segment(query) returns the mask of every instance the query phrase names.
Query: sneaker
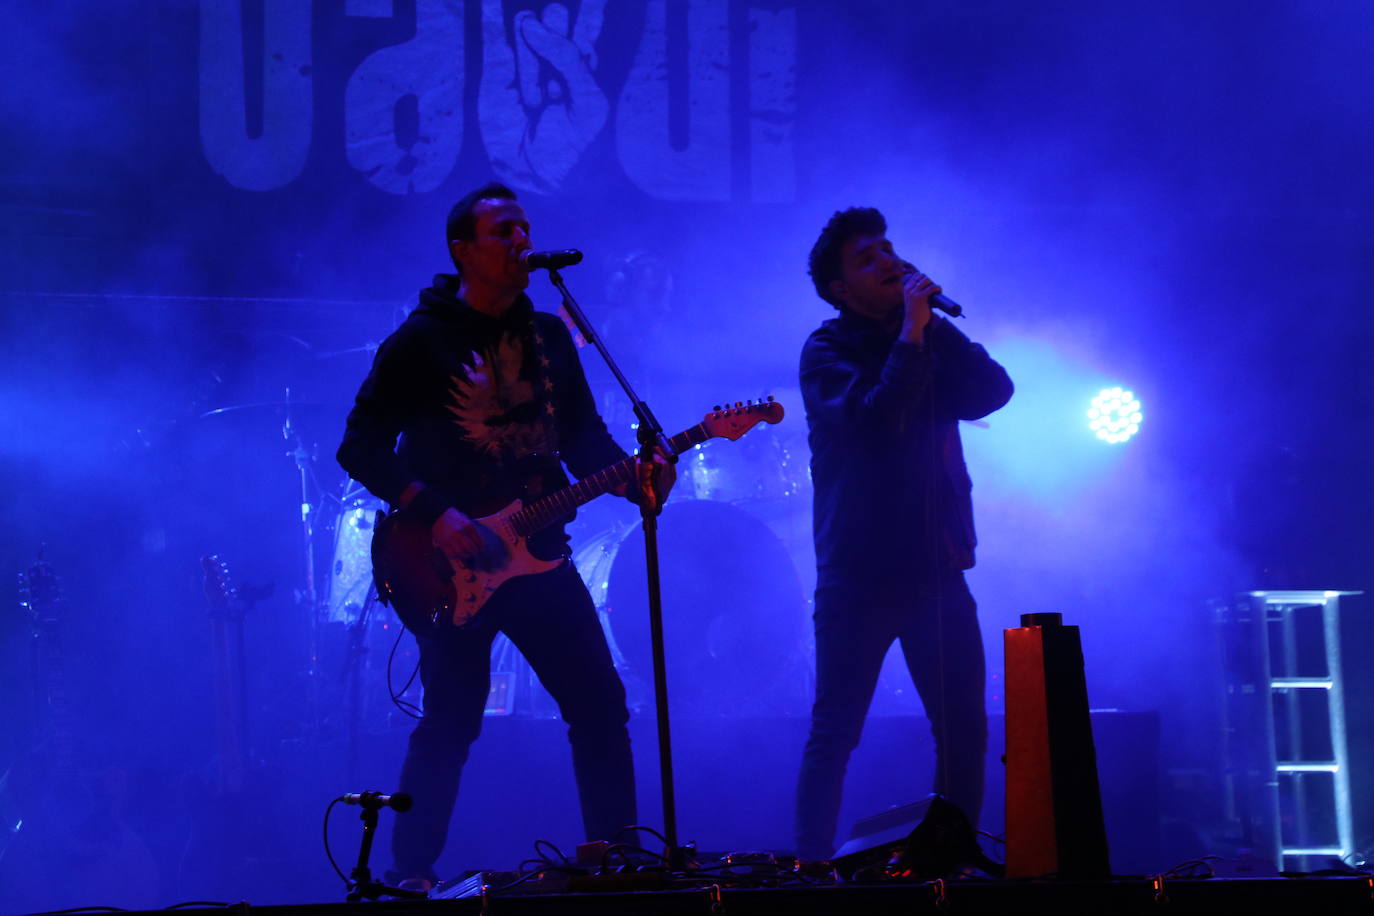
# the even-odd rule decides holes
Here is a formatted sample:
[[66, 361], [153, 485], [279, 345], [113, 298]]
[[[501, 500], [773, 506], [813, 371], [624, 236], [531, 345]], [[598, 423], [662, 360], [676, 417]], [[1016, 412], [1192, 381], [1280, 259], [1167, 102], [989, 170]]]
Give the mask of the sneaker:
[[434, 882], [428, 878], [424, 877], [408, 877], [397, 882], [396, 887], [401, 890], [412, 891], [418, 893], [422, 893], [427, 896], [434, 886]]

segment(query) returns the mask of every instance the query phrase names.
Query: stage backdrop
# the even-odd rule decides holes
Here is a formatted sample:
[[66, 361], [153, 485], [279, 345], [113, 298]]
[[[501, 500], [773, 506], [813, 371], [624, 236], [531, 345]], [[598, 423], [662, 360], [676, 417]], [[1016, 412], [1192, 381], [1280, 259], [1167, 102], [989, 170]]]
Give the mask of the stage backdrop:
[[[195, 882], [178, 871], [196, 815], [195, 792], [167, 792], [213, 765], [214, 673], [199, 557], [220, 553], [243, 584], [271, 588], [246, 619], [253, 752], [265, 764], [312, 770], [311, 753], [337, 761], [349, 738], [347, 611], [334, 586], [360, 536], [338, 520], [366, 518], [332, 459], [351, 398], [375, 351], [434, 273], [448, 268], [443, 219], [457, 196], [490, 179], [517, 189], [540, 248], [582, 248], [587, 260], [564, 277], [670, 432], [689, 426], [714, 404], [772, 394], [788, 408], [783, 423], [694, 455], [680, 487], [674, 574], [691, 583], [728, 568], [769, 571], [767, 599], [687, 606], [674, 615], [676, 657], [701, 662], [705, 648], [783, 634], [751, 670], [719, 664], [684, 699], [719, 715], [804, 717], [809, 687], [810, 485], [795, 366], [805, 336], [832, 313], [805, 276], [807, 251], [834, 210], [862, 203], [883, 208], [896, 246], [968, 309], [959, 326], [1007, 366], [1019, 389], [1008, 408], [964, 430], [982, 542], [972, 579], [990, 652], [989, 703], [999, 706], [1000, 631], [1025, 611], [1059, 611], [1082, 628], [1093, 705], [1160, 715], [1168, 816], [1201, 839], [1175, 844], [1181, 859], [1235, 839], [1214, 785], [1220, 783], [1220, 689], [1207, 601], [1247, 588], [1369, 588], [1374, 489], [1368, 486], [1374, 323], [1369, 319], [1374, 85], [1364, 76], [1374, 12], [1367, 3], [1121, 2], [658, 0], [238, 0], [18, 3], [0, 10], [0, 443], [0, 470], [9, 498], [0, 574], [8, 582], [44, 549], [68, 595], [64, 655], [72, 720], [86, 757], [119, 763], [130, 787], [126, 818], [163, 863], [158, 904], [197, 896]], [[0, 689], [18, 724], [0, 731], [0, 766], [17, 759], [52, 726], [32, 687], [27, 622], [4, 617]], [[628, 588], [631, 511], [608, 501], [584, 513], [574, 532], [580, 559], [618, 547], [605, 594]], [[1091, 395], [1110, 384], [1131, 387], [1145, 404], [1141, 435], [1117, 448], [1092, 440], [1083, 417]], [[621, 442], [633, 439], [623, 400], [590, 351], [582, 351], [600, 407]], [[309, 821], [321, 797], [365, 787], [285, 779], [286, 804]], [[909, 683], [889, 666], [873, 711], [919, 714]], [[369, 635], [367, 702], [375, 709], [391, 631]], [[1351, 639], [1352, 709], [1374, 695]], [[539, 308], [555, 308], [554, 290], [538, 275], [530, 288]], [[366, 719], [368, 732], [398, 738], [404, 721]], [[286, 862], [281, 887], [298, 886], [299, 864]], [[1370, 760], [1370, 735], [1355, 731], [1357, 757]], [[1369, 628], [1353, 599], [1352, 634]], [[764, 833], [785, 837], [788, 811]]]

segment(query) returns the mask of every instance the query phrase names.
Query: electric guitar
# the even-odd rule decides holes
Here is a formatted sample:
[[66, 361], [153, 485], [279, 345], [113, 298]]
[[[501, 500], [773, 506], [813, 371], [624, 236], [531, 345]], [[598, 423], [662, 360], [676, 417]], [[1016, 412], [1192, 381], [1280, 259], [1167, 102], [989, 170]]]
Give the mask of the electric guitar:
[[[460, 627], [472, 620], [502, 584], [518, 576], [546, 573], [564, 564], [566, 556], [547, 561], [533, 556], [526, 545], [526, 538], [572, 513], [576, 508], [618, 486], [635, 484], [635, 459], [631, 456], [527, 505], [517, 499], [495, 513], [475, 520], [500, 541], [508, 556], [498, 568], [478, 568], [450, 560], [432, 545], [430, 526], [402, 509], [378, 518], [372, 545], [374, 575], [380, 600], [393, 606], [403, 623], [415, 633], [430, 634], [449, 625]], [[670, 438], [669, 443], [676, 454], [715, 437], [737, 440], [759, 422], [778, 423], [784, 417], [784, 407], [771, 399], [718, 408], [707, 414], [702, 422]]]
[[179, 894], [208, 895], [208, 899], [224, 899], [254, 879], [256, 873], [284, 867], [288, 859], [277, 820], [281, 808], [280, 777], [250, 753], [248, 690], [244, 622], [255, 603], [269, 595], [270, 587], [237, 586], [226, 563], [219, 555], [205, 555], [200, 561], [211, 633], [216, 751], [211, 765], [189, 771], [180, 782], [187, 829], [178, 860]]
[[211, 619], [215, 684], [215, 716], [219, 771], [217, 788], [222, 795], [233, 797], [243, 792], [248, 764], [246, 732], [246, 667], [243, 639], [245, 607], [231, 578], [228, 566], [218, 555], [202, 556], [203, 589]]

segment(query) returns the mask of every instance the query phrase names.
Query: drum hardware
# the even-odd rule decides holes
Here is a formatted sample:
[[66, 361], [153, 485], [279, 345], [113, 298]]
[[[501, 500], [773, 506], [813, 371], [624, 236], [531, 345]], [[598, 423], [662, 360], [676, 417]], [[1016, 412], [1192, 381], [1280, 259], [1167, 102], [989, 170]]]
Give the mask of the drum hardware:
[[212, 409], [201, 414], [200, 419], [220, 419], [237, 416], [253, 418], [264, 416], [280, 422], [280, 435], [288, 447], [284, 455], [294, 463], [299, 481], [300, 548], [303, 565], [302, 585], [297, 594], [297, 603], [305, 607], [309, 616], [307, 691], [308, 727], [317, 731], [322, 723], [319, 679], [323, 616], [325, 611], [317, 584], [315, 535], [322, 502], [328, 497], [315, 479], [316, 444], [306, 438], [302, 417], [307, 413], [322, 409], [322, 404], [297, 398], [290, 387], [285, 387], [283, 399], [248, 402]]
[[[292, 388], [286, 387], [283, 399], [251, 402], [225, 406], [203, 412], [199, 418], [204, 419], [265, 415], [280, 420], [280, 433], [289, 448], [285, 454], [296, 466], [300, 481], [301, 500], [299, 505], [304, 559], [304, 586], [299, 600], [310, 609], [313, 633], [318, 623], [319, 609], [316, 581], [314, 537], [318, 507], [311, 496], [315, 491], [323, 492], [314, 481], [313, 463], [316, 459], [316, 445], [302, 437], [301, 420], [303, 414], [323, 409], [319, 402], [301, 400], [293, 396]], [[317, 646], [311, 645], [311, 675], [316, 674]], [[319, 634], [314, 634], [311, 641], [317, 640]]]
[[732, 448], [718, 442], [703, 443], [682, 456], [679, 466], [679, 481], [676, 490], [689, 498], [753, 505], [770, 501], [784, 502], [810, 492], [809, 470], [803, 458], [776, 427], [760, 428]]
[[315, 359], [326, 359], [361, 353], [373, 354], [379, 349], [380, 343], [370, 341], [359, 346], [323, 352], [315, 354]]
[[316, 402], [299, 401], [289, 399], [289, 388], [287, 400], [253, 402], [226, 406], [205, 411], [199, 415], [199, 419], [208, 419], [255, 412], [278, 412], [287, 417], [307, 409], [319, 409], [323, 406]]
[[356, 620], [370, 596], [372, 577], [370, 547], [376, 512], [384, 510], [384, 504], [369, 494], [353, 481], [348, 481], [334, 525], [333, 553], [329, 568], [328, 590], [325, 599], [325, 613], [328, 621], [350, 624]]
[[[343, 626], [347, 634], [347, 650], [343, 680], [348, 688], [350, 747], [354, 744], [375, 701], [392, 714], [395, 709], [411, 717], [418, 716], [418, 699], [412, 702], [406, 698], [410, 691], [411, 679], [403, 673], [400, 685], [396, 684], [392, 672], [404, 631], [392, 612], [379, 606], [373, 581], [370, 551], [376, 517], [386, 506], [355, 481], [347, 479], [341, 497], [330, 500], [340, 507], [334, 521], [333, 553], [328, 566], [327, 589], [323, 602], [326, 623]], [[367, 660], [385, 658], [386, 701], [382, 703], [377, 695], [364, 695], [363, 690], [366, 672], [377, 670], [366, 664]], [[404, 667], [409, 671], [413, 659], [408, 659]], [[379, 722], [373, 719], [371, 727], [379, 727]]]

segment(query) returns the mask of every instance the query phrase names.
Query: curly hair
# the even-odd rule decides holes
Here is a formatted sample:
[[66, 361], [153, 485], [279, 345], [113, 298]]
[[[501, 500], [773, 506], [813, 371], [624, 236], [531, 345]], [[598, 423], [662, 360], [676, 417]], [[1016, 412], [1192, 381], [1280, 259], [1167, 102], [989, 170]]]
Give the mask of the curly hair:
[[839, 309], [840, 304], [829, 290], [833, 281], [841, 279], [841, 255], [844, 245], [851, 239], [862, 236], [885, 234], [887, 227], [886, 220], [877, 209], [866, 207], [852, 207], [833, 214], [813, 246], [808, 261], [808, 271], [819, 297]]

